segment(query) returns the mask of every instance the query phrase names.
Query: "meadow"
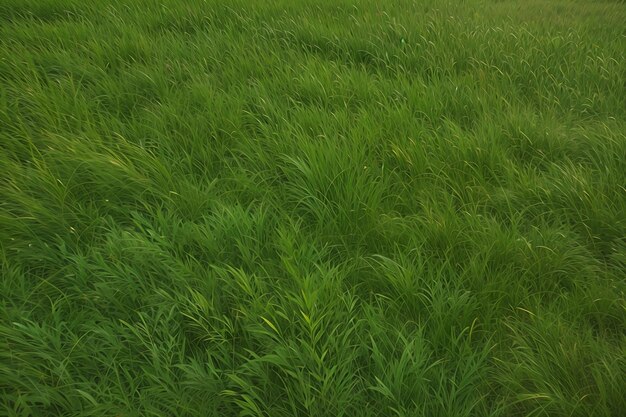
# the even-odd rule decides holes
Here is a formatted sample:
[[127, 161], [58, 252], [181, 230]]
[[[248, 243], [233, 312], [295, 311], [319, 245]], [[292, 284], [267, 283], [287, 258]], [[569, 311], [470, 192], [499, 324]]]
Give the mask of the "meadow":
[[626, 2], [605, 0], [396, 0], [271, 0], [114, 0], [93, 3], [80, 0], [1, 0], [0, 9], [0, 416], [192, 416], [619, 417], [626, 407]]

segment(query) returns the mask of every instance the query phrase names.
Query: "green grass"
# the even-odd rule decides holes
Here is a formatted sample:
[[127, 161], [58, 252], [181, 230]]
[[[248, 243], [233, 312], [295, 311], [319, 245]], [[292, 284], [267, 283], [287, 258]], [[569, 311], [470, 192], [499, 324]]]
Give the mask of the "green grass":
[[626, 6], [623, 1], [368, 0], [302, 1], [160, 1], [1, 0], [0, 19], [0, 416], [444, 416], [619, 416], [626, 408]]

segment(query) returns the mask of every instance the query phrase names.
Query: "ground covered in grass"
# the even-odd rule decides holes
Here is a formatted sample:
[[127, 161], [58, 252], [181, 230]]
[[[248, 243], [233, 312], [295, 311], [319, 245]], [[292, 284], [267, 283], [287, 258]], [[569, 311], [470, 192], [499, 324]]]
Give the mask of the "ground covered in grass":
[[8, 416], [617, 416], [626, 409], [626, 240], [626, 3], [617, 1], [373, 1], [161, 1], [2, 0], [0, 12], [0, 406]]

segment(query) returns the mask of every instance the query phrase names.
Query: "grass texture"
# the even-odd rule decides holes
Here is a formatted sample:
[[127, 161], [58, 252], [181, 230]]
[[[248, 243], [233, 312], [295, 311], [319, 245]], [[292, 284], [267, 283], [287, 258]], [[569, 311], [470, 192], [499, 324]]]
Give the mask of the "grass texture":
[[2, 0], [0, 14], [0, 416], [395, 416], [418, 417], [523, 416], [616, 417], [626, 410], [626, 3], [618, 1], [373, 0], [295, 1], [115, 0], [91, 3], [80, 0]]

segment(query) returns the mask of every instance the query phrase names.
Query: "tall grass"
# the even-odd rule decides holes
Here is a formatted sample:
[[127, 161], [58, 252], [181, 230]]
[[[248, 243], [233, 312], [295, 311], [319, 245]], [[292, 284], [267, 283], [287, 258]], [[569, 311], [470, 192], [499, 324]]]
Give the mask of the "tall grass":
[[626, 284], [626, 42], [624, 2], [447, 0], [357, 1], [112, 1], [90, 5], [78, 0], [4, 0], [0, 5], [0, 286], [0, 403], [7, 416], [516, 416], [619, 416], [626, 408]]

